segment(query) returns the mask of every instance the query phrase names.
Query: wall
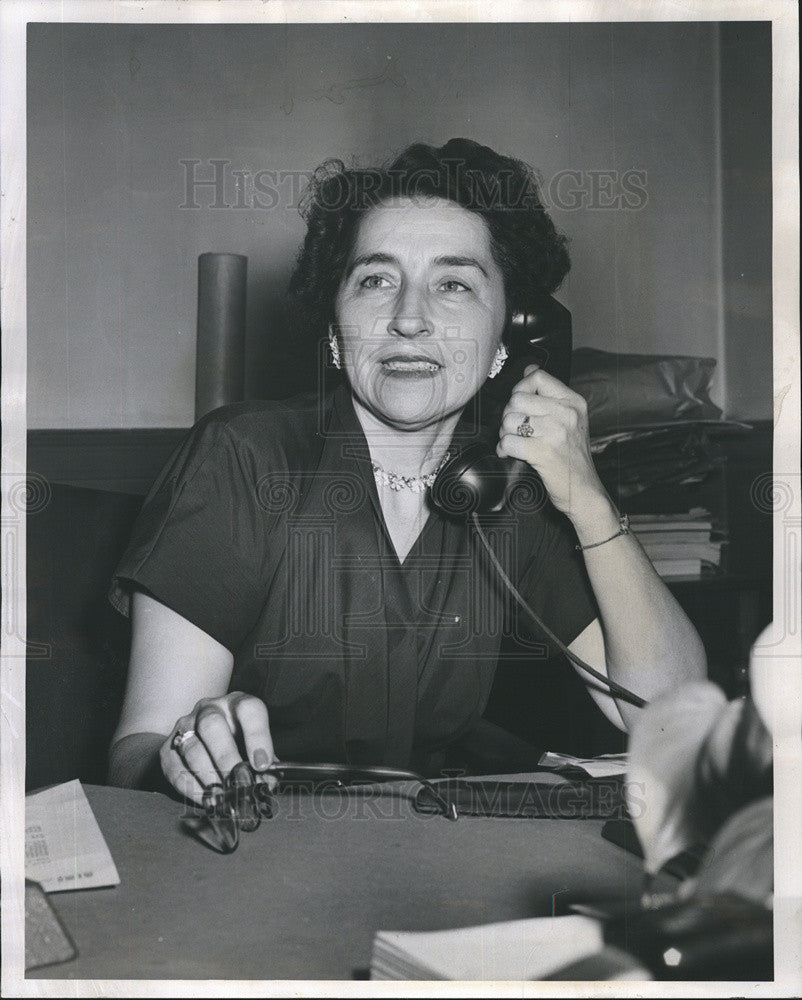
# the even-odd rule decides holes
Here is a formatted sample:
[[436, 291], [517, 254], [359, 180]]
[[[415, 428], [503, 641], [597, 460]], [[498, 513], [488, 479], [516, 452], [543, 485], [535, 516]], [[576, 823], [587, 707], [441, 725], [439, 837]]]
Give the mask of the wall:
[[[552, 215], [573, 241], [573, 269], [559, 295], [573, 313], [576, 344], [618, 350], [723, 356], [721, 333], [717, 121], [717, 27], [711, 24], [636, 24], [256, 26], [32, 25], [29, 30], [29, 210], [28, 418], [30, 428], [183, 427], [193, 420], [196, 258], [207, 249], [249, 255], [248, 388], [251, 395], [281, 395], [294, 383], [293, 351], [277, 342], [276, 310], [304, 229], [287, 181], [277, 207], [256, 208], [232, 172], [307, 171], [332, 154], [372, 164], [417, 139], [437, 143], [462, 134], [528, 160], [541, 169], [549, 199], [562, 198]], [[198, 209], [186, 208], [186, 159], [201, 160], [196, 176], [211, 177], [210, 159], [227, 160], [223, 208], [213, 208], [214, 191], [197, 189]], [[623, 171], [645, 170], [645, 197], [635, 192], [628, 209], [606, 188], [594, 196], [592, 171]], [[761, 407], [769, 386], [755, 385], [746, 406]]]
[[724, 368], [730, 413], [737, 417], [772, 417], [772, 230], [771, 197], [772, 171], [771, 142], [771, 67], [771, 24], [764, 22], [721, 26], [721, 103], [723, 259], [725, 322], [726, 334]]

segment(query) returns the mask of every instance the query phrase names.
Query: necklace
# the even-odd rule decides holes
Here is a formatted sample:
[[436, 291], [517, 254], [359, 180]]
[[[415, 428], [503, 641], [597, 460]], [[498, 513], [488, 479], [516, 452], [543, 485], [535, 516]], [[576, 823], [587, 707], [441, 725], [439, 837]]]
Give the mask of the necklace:
[[372, 468], [377, 484], [387, 486], [394, 491], [399, 491], [407, 489], [415, 493], [421, 493], [432, 486], [438, 474], [450, 457], [450, 452], [446, 452], [436, 469], [431, 473], [421, 476], [405, 476], [398, 473], [386, 470], [378, 463], [371, 460]]

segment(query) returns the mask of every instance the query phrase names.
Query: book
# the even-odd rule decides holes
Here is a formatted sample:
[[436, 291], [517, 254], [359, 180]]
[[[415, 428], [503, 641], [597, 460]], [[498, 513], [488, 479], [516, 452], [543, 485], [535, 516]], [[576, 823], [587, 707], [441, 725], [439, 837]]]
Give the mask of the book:
[[700, 559], [717, 566], [721, 558], [721, 542], [714, 542], [707, 539], [701, 539], [696, 541], [683, 541], [672, 543], [654, 542], [641, 542], [645, 552], [652, 561], [662, 560]]
[[714, 522], [709, 512], [703, 508], [694, 508], [686, 513], [672, 514], [636, 514], [629, 517], [631, 529], [659, 574], [664, 578], [673, 578], [683, 576], [701, 576], [703, 572], [717, 568], [721, 562], [722, 546], [727, 540], [721, 537], [713, 538]]
[[542, 917], [445, 930], [424, 932], [379, 931], [374, 938], [371, 966], [371, 980], [389, 980], [521, 981], [544, 978], [570, 964], [603, 951], [602, 924], [593, 918], [577, 915], [555, 917]]
[[661, 577], [668, 578], [682, 576], [701, 576], [705, 568], [715, 569], [716, 567], [698, 558], [686, 558], [682, 559], [656, 559], [652, 560], [654, 568]]
[[[697, 530], [693, 529], [685, 530], [667, 530], [645, 531], [635, 528], [633, 532], [644, 548], [655, 545], [692, 544], [706, 543], [709, 539], [711, 532], [707, 529]], [[720, 541], [715, 543], [720, 544]]]
[[633, 531], [639, 535], [646, 532], [667, 531], [677, 530], [697, 532], [710, 532], [713, 526], [713, 522], [709, 511], [703, 508], [694, 508], [686, 513], [658, 514], [633, 514], [629, 516], [630, 525]]

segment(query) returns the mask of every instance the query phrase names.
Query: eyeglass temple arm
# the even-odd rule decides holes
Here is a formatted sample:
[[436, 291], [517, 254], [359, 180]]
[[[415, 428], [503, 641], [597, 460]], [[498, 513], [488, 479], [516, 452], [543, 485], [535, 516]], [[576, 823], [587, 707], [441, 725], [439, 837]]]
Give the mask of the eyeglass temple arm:
[[441, 808], [443, 815], [452, 820], [456, 820], [458, 816], [455, 804], [447, 801], [429, 780], [413, 771], [380, 766], [365, 766], [323, 763], [314, 763], [284, 761], [271, 764], [265, 770], [257, 773], [273, 775], [281, 780], [290, 780], [303, 777], [314, 778], [329, 777], [340, 780], [389, 781], [414, 781], [423, 786]]

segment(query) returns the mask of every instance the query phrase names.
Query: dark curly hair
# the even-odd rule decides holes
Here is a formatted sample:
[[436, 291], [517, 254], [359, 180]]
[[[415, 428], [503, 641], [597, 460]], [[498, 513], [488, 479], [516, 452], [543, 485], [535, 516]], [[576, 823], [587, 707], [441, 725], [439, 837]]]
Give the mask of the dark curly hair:
[[467, 139], [455, 137], [439, 148], [417, 142], [410, 146], [388, 165], [377, 169], [347, 168], [341, 160], [329, 159], [316, 169], [299, 208], [308, 228], [289, 286], [291, 309], [295, 327], [317, 337], [325, 336], [334, 318], [335, 298], [356, 238], [359, 221], [370, 209], [394, 197], [436, 197], [450, 200], [481, 216], [489, 227], [492, 254], [502, 273], [507, 303], [525, 301], [534, 292], [554, 292], [570, 269], [566, 237], [557, 232], [540, 199], [537, 175], [531, 166]]

